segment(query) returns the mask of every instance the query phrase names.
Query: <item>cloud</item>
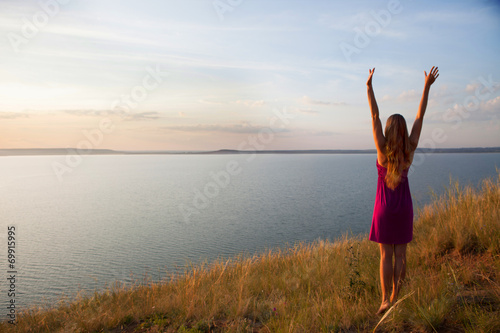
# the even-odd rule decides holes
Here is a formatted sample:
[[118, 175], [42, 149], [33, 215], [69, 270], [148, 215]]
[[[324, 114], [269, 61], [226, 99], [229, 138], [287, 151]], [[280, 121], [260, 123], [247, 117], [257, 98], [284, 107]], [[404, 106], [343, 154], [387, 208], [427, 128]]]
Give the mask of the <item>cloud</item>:
[[88, 117], [104, 117], [115, 116], [119, 117], [124, 121], [136, 121], [155, 120], [161, 118], [161, 114], [155, 111], [143, 112], [126, 112], [122, 110], [103, 110], [83, 109], [78, 110], [62, 110], [61, 112], [75, 116]]
[[251, 107], [249, 108], [259, 107], [263, 107], [267, 103], [263, 100], [243, 100], [229, 101], [225, 102], [217, 100], [202, 99], [198, 101], [200, 103], [212, 105], [220, 105], [235, 104], [240, 106]]
[[454, 96], [454, 94], [449, 88], [447, 84], [440, 84], [436, 89], [432, 88], [434, 89], [431, 94], [432, 98], [437, 99], [439, 98], [441, 101], [445, 101]]
[[299, 101], [300, 103], [308, 105], [326, 106], [335, 105], [335, 106], [342, 105], [346, 105], [346, 103], [344, 102], [334, 102], [315, 100], [312, 99], [308, 96], [303, 96]]
[[475, 96], [481, 95], [487, 92], [492, 92], [498, 90], [500, 87], [500, 83], [492, 80], [491, 75], [488, 79], [484, 79], [482, 76], [479, 81], [476, 80], [472, 82], [466, 86], [465, 91], [466, 92], [471, 95], [477, 95]]
[[483, 87], [481, 86], [483, 85], [478, 82], [473, 82], [469, 84], [468, 83], [465, 89], [465, 92], [470, 93], [474, 93], [478, 88]]
[[388, 101], [392, 99], [390, 95], [385, 95], [381, 98], [381, 102]]
[[490, 121], [494, 119], [500, 118], [500, 96], [498, 96], [489, 100], [481, 102], [477, 99], [473, 99], [476, 103], [471, 102], [467, 105], [455, 103], [454, 105], [443, 112], [435, 112], [427, 116], [431, 123], [447, 123], [456, 124], [464, 121], [469, 122], [477, 122]]
[[427, 11], [423, 11], [415, 15], [415, 19], [417, 23], [421, 23], [428, 22], [436, 23], [453, 24], [455, 25], [460, 24], [467, 25], [484, 23], [488, 16], [482, 15], [481, 11], [455, 11], [447, 9], [438, 11], [439, 10], [434, 9]]
[[[215, 124], [203, 124], [189, 125], [185, 125], [165, 126], [160, 129], [172, 131], [193, 132], [213, 132], [234, 133], [245, 134], [258, 133], [262, 130], [270, 126], [256, 126], [245, 123], [241, 124], [231, 124], [227, 125]], [[282, 128], [273, 128], [273, 132], [289, 132], [289, 130]]]
[[315, 110], [307, 109], [299, 109], [298, 112], [305, 114], [315, 115], [320, 113], [319, 112]]
[[419, 98], [419, 94], [413, 89], [411, 90], [404, 91], [397, 96], [398, 97], [393, 97], [389, 95], [385, 95], [379, 100], [382, 102], [394, 100], [392, 101], [403, 102], [413, 101]]
[[253, 108], [254, 107], [261, 107], [265, 105], [266, 104], [265, 101], [261, 100], [238, 100], [234, 103], [241, 105], [242, 105]]
[[[377, 33], [377, 35], [382, 35], [391, 38], [401, 39], [406, 37], [407, 35], [399, 29], [395, 28], [391, 28], [392, 18], [395, 16], [389, 13], [390, 17], [387, 24], [381, 25], [380, 20], [381, 20], [379, 10], [372, 10], [368, 11], [362, 10], [355, 14], [351, 15], [342, 15], [322, 14], [319, 19], [319, 24], [333, 30], [343, 33], [349, 34], [354, 38], [357, 30], [366, 31], [368, 26], [371, 26], [375, 24], [380, 28]], [[378, 8], [387, 12], [386, 8], [381, 7], [382, 8]], [[381, 19], [385, 20], [385, 17]]]
[[414, 100], [418, 98], [418, 96], [415, 90], [413, 89], [411, 90], [404, 91], [398, 96], [398, 100], [403, 101], [410, 101]]
[[310, 131], [305, 131], [304, 134], [314, 136], [330, 136], [338, 134], [338, 133], [332, 131], [320, 130], [312, 130]]
[[494, 115], [490, 121], [488, 123], [487, 129], [489, 130], [500, 131], [500, 117], [496, 115]]
[[216, 101], [204, 99], [200, 99], [202, 100], [199, 100], [199, 103], [205, 104], [216, 105], [223, 105], [224, 103], [220, 101]]
[[12, 119], [25, 118], [29, 118], [30, 115], [28, 113], [12, 112], [0, 112], [0, 119]]
[[139, 113], [129, 113], [124, 119], [124, 120], [129, 121], [136, 121], [151, 120], [155, 120], [160, 118], [160, 114], [157, 112], [141, 112]]
[[481, 109], [487, 112], [491, 112], [498, 113], [500, 112], [500, 96], [498, 96], [494, 98], [481, 103]]
[[75, 116], [92, 117], [99, 117], [111, 115], [122, 115], [126, 113], [124, 111], [114, 110], [105, 110], [83, 109], [77, 109], [75, 110], [63, 110], [59, 111], [61, 112]]

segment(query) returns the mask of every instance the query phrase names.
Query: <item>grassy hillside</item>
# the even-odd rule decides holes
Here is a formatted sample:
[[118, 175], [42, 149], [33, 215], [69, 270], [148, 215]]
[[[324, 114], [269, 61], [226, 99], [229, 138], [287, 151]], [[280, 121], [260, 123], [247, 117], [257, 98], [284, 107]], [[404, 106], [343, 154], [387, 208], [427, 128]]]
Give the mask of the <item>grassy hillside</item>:
[[401, 293], [402, 301], [394, 307], [383, 320], [375, 314], [380, 304], [379, 267], [378, 244], [368, 241], [366, 236], [353, 238], [345, 237], [334, 243], [321, 241], [310, 244], [300, 244], [287, 250], [275, 250], [253, 257], [239, 257], [209, 265], [196, 266], [184, 275], [174, 277], [174, 282], [139, 284], [133, 287], [114, 285], [105, 292], [84, 296], [72, 303], [64, 303], [55, 309], [33, 309], [18, 316], [16, 328], [4, 321], [0, 326], [1, 332], [279, 332], [371, 332], [378, 325], [377, 332], [439, 332], [443, 331], [476, 332], [500, 332], [500, 174], [497, 179], [485, 180], [478, 191], [452, 184], [446, 194], [418, 212], [413, 243], [409, 244], [407, 278]]

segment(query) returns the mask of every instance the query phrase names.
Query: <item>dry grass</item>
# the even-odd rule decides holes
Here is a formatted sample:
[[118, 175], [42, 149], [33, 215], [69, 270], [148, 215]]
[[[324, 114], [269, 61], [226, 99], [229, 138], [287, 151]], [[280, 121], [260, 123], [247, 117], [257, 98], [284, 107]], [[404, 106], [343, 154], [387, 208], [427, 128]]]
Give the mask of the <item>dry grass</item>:
[[[19, 315], [17, 326], [0, 323], [0, 332], [275, 332], [368, 332], [373, 330], [381, 319], [375, 315], [380, 300], [378, 247], [364, 236], [355, 238], [344, 237], [336, 242], [318, 241], [311, 244], [299, 244], [287, 250], [276, 250], [250, 257], [241, 256], [230, 260], [192, 267], [185, 274], [173, 277], [171, 282], [137, 284], [132, 287], [114, 285], [104, 292], [81, 297], [77, 300], [51, 309], [34, 308]], [[485, 180], [478, 191], [453, 184], [445, 195], [420, 211], [415, 226], [415, 237], [408, 250], [408, 275], [401, 294], [410, 296], [397, 305], [376, 329], [380, 332], [397, 332], [404, 331], [423, 332], [446, 331], [485, 332], [500, 331], [500, 178], [494, 180]]]

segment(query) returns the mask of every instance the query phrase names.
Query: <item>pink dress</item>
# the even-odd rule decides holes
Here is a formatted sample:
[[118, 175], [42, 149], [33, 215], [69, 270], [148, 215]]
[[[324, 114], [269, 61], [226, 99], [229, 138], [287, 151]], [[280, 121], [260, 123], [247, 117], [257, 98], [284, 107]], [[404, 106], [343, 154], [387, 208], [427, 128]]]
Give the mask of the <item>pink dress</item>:
[[377, 159], [378, 178], [377, 189], [374, 207], [371, 229], [369, 237], [370, 240], [378, 243], [393, 244], [402, 244], [409, 243], [413, 237], [413, 209], [411, 195], [408, 180], [408, 169], [404, 170], [402, 176], [400, 184], [393, 190], [387, 187], [384, 180], [387, 173], [387, 169], [381, 166]]

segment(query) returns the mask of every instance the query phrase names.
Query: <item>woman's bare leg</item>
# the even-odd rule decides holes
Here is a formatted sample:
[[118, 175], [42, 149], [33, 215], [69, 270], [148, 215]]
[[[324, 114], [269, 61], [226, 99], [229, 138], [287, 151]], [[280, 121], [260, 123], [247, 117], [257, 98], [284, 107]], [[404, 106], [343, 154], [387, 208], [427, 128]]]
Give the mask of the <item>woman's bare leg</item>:
[[381, 314], [385, 312], [390, 306], [389, 292], [391, 287], [393, 283], [394, 272], [392, 259], [394, 250], [393, 244], [380, 244], [381, 259], [380, 260], [380, 273], [382, 293], [382, 302], [377, 314]]
[[391, 303], [397, 301], [398, 296], [401, 286], [402, 282], [404, 281], [406, 269], [406, 254], [407, 244], [395, 244], [394, 247], [394, 251], [395, 261], [394, 266], [393, 287], [392, 294], [390, 300]]

